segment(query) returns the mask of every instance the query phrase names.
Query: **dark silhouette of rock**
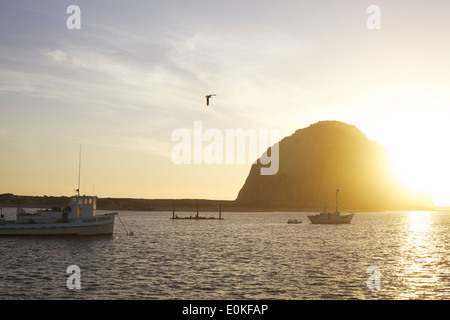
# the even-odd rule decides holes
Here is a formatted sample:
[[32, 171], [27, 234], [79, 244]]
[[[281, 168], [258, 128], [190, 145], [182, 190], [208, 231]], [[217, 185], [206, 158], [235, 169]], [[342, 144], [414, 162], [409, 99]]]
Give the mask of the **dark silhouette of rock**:
[[306, 128], [297, 130], [294, 134], [281, 140], [279, 144], [279, 169], [277, 175], [260, 175], [260, 161], [253, 165], [247, 178], [236, 200], [237, 204], [248, 207], [252, 206], [314, 208], [322, 210], [326, 207], [329, 211], [335, 211], [335, 190], [340, 188], [339, 199], [339, 208], [355, 210], [394, 210], [427, 209], [434, 208], [430, 194], [416, 192], [400, 182], [390, 164], [389, 156], [383, 146], [369, 139], [356, 127], [342, 122], [334, 121], [321, 121]]

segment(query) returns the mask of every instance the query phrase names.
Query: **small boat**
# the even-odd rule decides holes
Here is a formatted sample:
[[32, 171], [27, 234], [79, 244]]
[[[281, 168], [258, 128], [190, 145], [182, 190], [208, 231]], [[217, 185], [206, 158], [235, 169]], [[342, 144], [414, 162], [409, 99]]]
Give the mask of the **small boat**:
[[308, 215], [309, 220], [314, 224], [349, 224], [351, 221], [354, 215], [354, 213], [345, 214], [341, 214], [338, 210], [338, 195], [339, 189], [337, 189], [336, 192], [336, 212], [332, 213], [323, 212], [317, 215]]
[[290, 219], [286, 222], [289, 224], [299, 224], [303, 222], [301, 221], [299, 221], [295, 219], [293, 220]]
[[35, 236], [39, 235], [44, 236], [79, 235], [112, 235], [114, 227], [114, 219], [117, 212], [100, 215], [96, 215], [96, 209], [97, 197], [93, 196], [82, 196], [78, 195], [72, 197], [68, 205], [63, 209], [56, 207], [51, 209], [39, 210], [34, 213], [28, 213], [22, 208], [17, 209], [16, 219], [8, 221], [3, 216], [0, 222], [0, 235], [13, 236]]
[[354, 215], [354, 213], [349, 213], [351, 214], [344, 215], [339, 212], [329, 213], [323, 212], [317, 215], [308, 215], [309, 220], [314, 224], [346, 224], [350, 223]]

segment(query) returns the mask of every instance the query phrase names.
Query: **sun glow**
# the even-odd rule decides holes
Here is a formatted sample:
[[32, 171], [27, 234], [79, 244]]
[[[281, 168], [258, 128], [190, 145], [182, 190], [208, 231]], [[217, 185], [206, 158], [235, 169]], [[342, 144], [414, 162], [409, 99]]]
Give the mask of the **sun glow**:
[[427, 92], [415, 89], [395, 90], [391, 93], [378, 98], [372, 106], [382, 110], [383, 118], [373, 122], [371, 130], [374, 134], [373, 139], [383, 145], [391, 155], [394, 167], [401, 179], [416, 190], [430, 192], [435, 206], [450, 206], [450, 147], [448, 143], [450, 136], [450, 130], [448, 123], [450, 116], [450, 96], [437, 93], [431, 90]]

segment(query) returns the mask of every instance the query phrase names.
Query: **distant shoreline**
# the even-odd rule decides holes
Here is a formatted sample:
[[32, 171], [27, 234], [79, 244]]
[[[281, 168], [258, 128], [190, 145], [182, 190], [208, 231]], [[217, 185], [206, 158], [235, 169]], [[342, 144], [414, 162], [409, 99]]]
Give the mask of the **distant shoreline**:
[[[165, 211], [172, 212], [175, 208], [175, 212], [196, 212], [198, 204], [200, 212], [218, 212], [220, 207], [222, 212], [324, 212], [324, 207], [294, 207], [272, 206], [258, 206], [244, 205], [232, 200], [183, 199], [145, 199], [123, 198], [98, 198], [97, 210], [139, 211]], [[0, 208], [12, 207], [33, 208], [43, 208], [62, 207], [66, 206], [69, 201], [70, 197], [64, 196], [24, 196], [8, 193], [4, 194], [0, 194]], [[446, 210], [450, 208], [429, 208], [413, 206], [406, 206], [393, 208], [384, 207], [346, 208], [340, 208], [340, 211], [345, 212], [360, 211], [358, 212], [391, 211], [425, 211]], [[327, 212], [333, 212], [334, 208], [328, 207]]]

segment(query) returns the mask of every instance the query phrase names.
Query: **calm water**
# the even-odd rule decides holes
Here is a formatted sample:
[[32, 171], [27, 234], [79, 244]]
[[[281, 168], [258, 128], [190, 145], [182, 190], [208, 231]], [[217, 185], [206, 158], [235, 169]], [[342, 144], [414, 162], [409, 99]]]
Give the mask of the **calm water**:
[[[114, 235], [110, 237], [30, 238], [0, 237], [0, 299], [254, 299], [450, 299], [450, 271], [449, 258], [450, 212], [432, 212], [356, 213], [350, 225], [312, 225], [306, 217], [307, 213], [224, 213], [223, 221], [170, 221], [171, 212], [124, 212], [119, 213], [128, 230], [134, 232], [136, 236], [128, 236], [117, 218]], [[78, 265], [81, 270], [81, 290], [69, 290], [65, 284], [69, 276], [65, 271], [69, 265]], [[367, 271], [368, 266], [378, 266], [381, 272], [380, 290], [369, 289], [366, 282], [370, 275]], [[287, 225], [287, 219], [301, 219], [304, 223], [297, 225]], [[15, 209], [3, 209], [8, 217], [13, 217]], [[218, 213], [201, 213], [208, 216]]]

